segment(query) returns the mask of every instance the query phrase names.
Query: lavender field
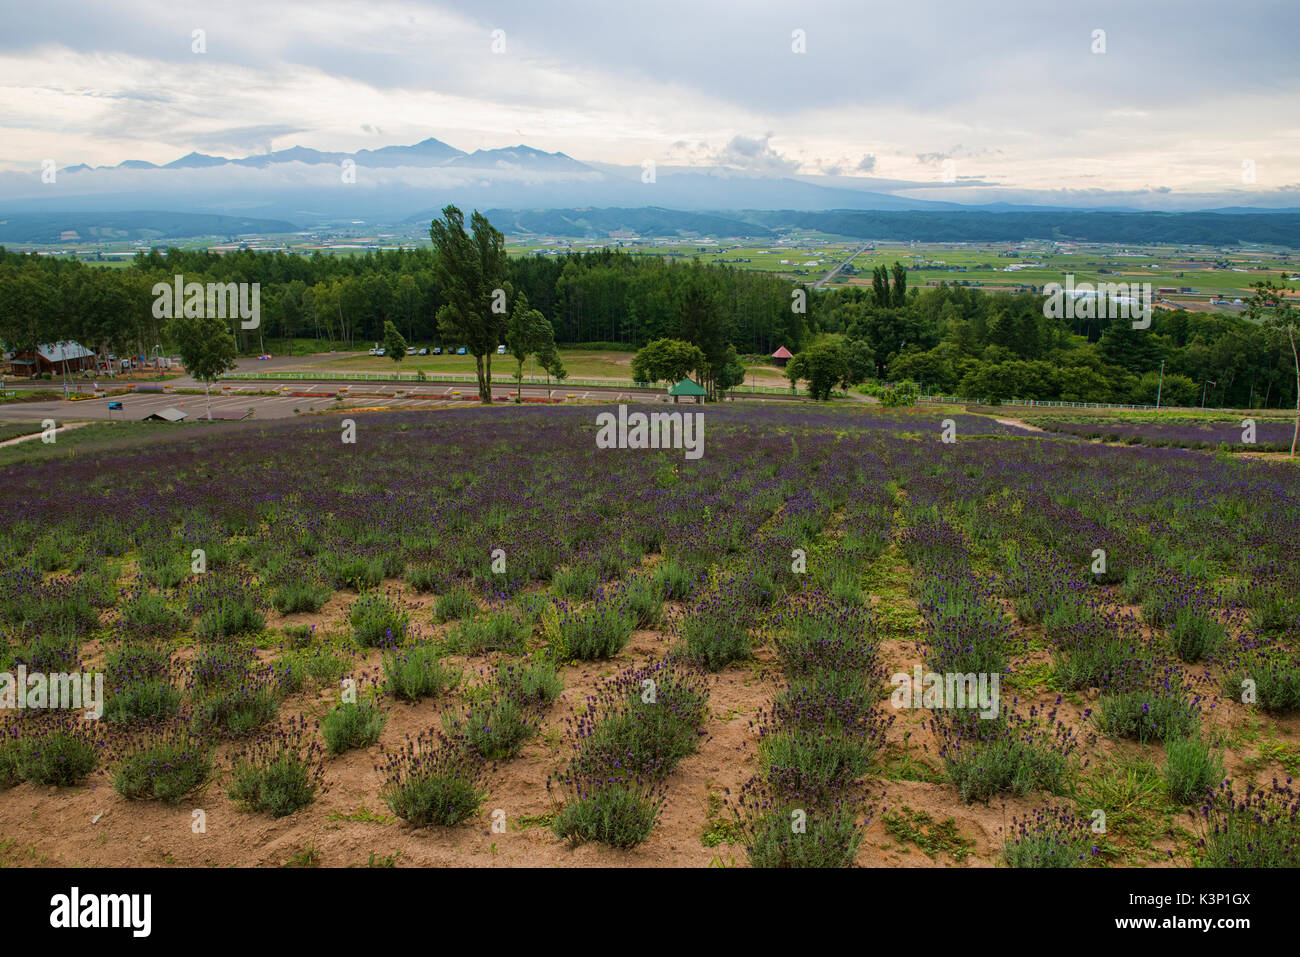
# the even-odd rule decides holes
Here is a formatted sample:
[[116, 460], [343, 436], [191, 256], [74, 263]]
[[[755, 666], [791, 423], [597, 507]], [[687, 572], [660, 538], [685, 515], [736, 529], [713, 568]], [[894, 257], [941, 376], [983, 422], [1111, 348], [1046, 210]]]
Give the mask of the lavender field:
[[1218, 449], [1238, 451], [1273, 452], [1290, 451], [1294, 435], [1294, 423], [1281, 421], [1254, 421], [1253, 432], [1245, 419], [1199, 422], [1176, 421], [1150, 422], [1118, 420], [1093, 420], [1071, 421], [1057, 417], [1028, 419], [1031, 424], [1046, 431], [1106, 442], [1189, 449]]
[[[0, 467], [0, 671], [10, 675], [0, 743], [0, 855], [6, 863], [77, 865], [458, 865], [1195, 867], [1300, 865], [1300, 567], [1300, 485], [1293, 465], [1176, 449], [1067, 442], [974, 415], [845, 407], [707, 407], [705, 451], [597, 447], [597, 406], [358, 414], [350, 443], [337, 416], [183, 426], [145, 444], [85, 445]], [[17, 675], [102, 675], [102, 715], [11, 699], [27, 692]], [[23, 825], [36, 815], [57, 837], [35, 853]]]

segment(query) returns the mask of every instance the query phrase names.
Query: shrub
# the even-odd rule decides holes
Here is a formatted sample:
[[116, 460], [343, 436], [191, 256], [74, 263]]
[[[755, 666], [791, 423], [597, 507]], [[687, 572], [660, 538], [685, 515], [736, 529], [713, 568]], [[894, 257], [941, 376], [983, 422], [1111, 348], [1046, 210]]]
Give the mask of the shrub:
[[735, 661], [747, 659], [751, 656], [751, 640], [748, 620], [744, 617], [724, 617], [707, 612], [698, 612], [685, 618], [681, 627], [681, 635], [687, 655], [710, 671], [716, 672]]
[[337, 755], [351, 749], [366, 747], [377, 742], [388, 717], [371, 701], [348, 702], [338, 703], [325, 717], [322, 724], [322, 732], [328, 754]]
[[552, 825], [555, 834], [575, 845], [585, 842], [599, 842], [618, 849], [630, 849], [644, 842], [651, 833], [662, 806], [662, 798], [655, 788], [636, 783], [601, 783], [586, 791], [574, 795], [560, 811]]
[[98, 766], [98, 751], [91, 731], [75, 724], [82, 719], [78, 717], [62, 721], [55, 721], [36, 729], [25, 729], [17, 741], [13, 761], [18, 777], [25, 781], [42, 785], [69, 786], [76, 785]]
[[522, 649], [531, 632], [530, 626], [520, 619], [515, 609], [507, 607], [498, 611], [463, 620], [447, 634], [447, 649], [453, 653], [468, 655], [480, 654], [489, 651], [501, 651], [516, 653]]
[[576, 717], [573, 733], [577, 752], [572, 762], [573, 775], [585, 781], [606, 780], [612, 776], [630, 774], [653, 780], [667, 775], [681, 759], [697, 750], [700, 726], [707, 714], [708, 690], [701, 676], [669, 660], [645, 667], [630, 669], [600, 683], [587, 710]]
[[378, 592], [373, 591], [363, 594], [349, 609], [349, 621], [352, 626], [354, 639], [360, 648], [391, 647], [399, 643], [405, 637], [410, 617], [394, 602]]
[[309, 647], [315, 636], [315, 625], [292, 624], [285, 626], [281, 629], [285, 645], [292, 649], [301, 649]]
[[1098, 851], [1093, 842], [1088, 822], [1063, 809], [1039, 809], [1032, 820], [1013, 820], [1014, 834], [1004, 842], [1003, 856], [1008, 865], [1015, 868], [1070, 868], [1086, 866]]
[[271, 596], [271, 603], [278, 612], [284, 615], [305, 612], [316, 612], [327, 602], [333, 592], [321, 583], [309, 581], [294, 581], [281, 584], [275, 588]]
[[838, 806], [823, 810], [781, 806], [750, 809], [756, 815], [745, 823], [746, 850], [750, 866], [757, 868], [843, 868], [853, 865], [863, 831], [852, 811], [846, 807]]
[[396, 698], [412, 701], [439, 695], [455, 687], [462, 677], [463, 672], [444, 666], [434, 646], [422, 645], [417, 647], [388, 654], [383, 659], [386, 692]]
[[1228, 783], [1222, 783], [1214, 795], [1208, 796], [1200, 810], [1203, 832], [1200, 844], [1203, 853], [1198, 863], [1203, 867], [1266, 868], [1300, 868], [1300, 800], [1289, 782], [1280, 785], [1275, 779], [1267, 789], [1249, 783], [1244, 794], [1237, 794]]
[[839, 733], [810, 733], [782, 727], [763, 736], [760, 747], [760, 760], [768, 782], [776, 793], [788, 800], [809, 803], [822, 803], [841, 792], [865, 773], [870, 762], [870, 753], [861, 740]]
[[130, 636], [166, 639], [180, 632], [188, 625], [188, 621], [180, 611], [172, 607], [163, 596], [146, 592], [134, 596], [122, 604], [120, 612], [123, 630]]
[[1171, 639], [1175, 650], [1181, 660], [1190, 663], [1194, 663], [1215, 652], [1226, 641], [1226, 633], [1223, 625], [1202, 613], [1185, 607], [1175, 612], [1171, 628]]
[[424, 593], [441, 592], [452, 586], [454, 579], [448, 574], [442, 571], [435, 565], [427, 563], [409, 565], [403, 575], [404, 582], [414, 591]]
[[1064, 788], [1068, 753], [1074, 744], [1068, 733], [1057, 727], [1055, 742], [1044, 734], [1034, 732], [1028, 722], [1014, 714], [992, 719], [982, 719], [970, 712], [954, 714], [954, 721], [939, 728], [944, 743], [940, 751], [950, 781], [956, 786], [964, 803], [987, 802], [994, 793], [1007, 792], [1022, 796], [1037, 788], [1058, 793]]
[[312, 802], [322, 785], [323, 769], [320, 760], [320, 746], [309, 732], [304, 721], [291, 721], [268, 736], [255, 741], [240, 754], [233, 763], [229, 791], [231, 798], [245, 810], [267, 813], [276, 818], [287, 816]]
[[1111, 737], [1132, 739], [1144, 744], [1152, 740], [1164, 740], [1189, 736], [1198, 729], [1198, 708], [1180, 692], [1171, 693], [1153, 690], [1137, 690], [1102, 696], [1098, 704], [1097, 719], [1099, 727]]
[[639, 579], [627, 585], [618, 592], [616, 599], [620, 608], [635, 628], [641, 629], [654, 627], [660, 621], [662, 614], [663, 600], [656, 582]]
[[146, 678], [126, 682], [116, 687], [108, 694], [103, 716], [112, 723], [155, 723], [173, 716], [180, 708], [181, 694], [168, 678]]
[[558, 698], [564, 688], [564, 680], [555, 659], [550, 654], [517, 661], [504, 661], [498, 664], [494, 680], [495, 685], [502, 695], [520, 700], [538, 706], [548, 704]]
[[658, 592], [665, 600], [681, 600], [687, 598], [695, 588], [695, 581], [688, 569], [674, 559], [667, 559], [659, 564], [654, 570], [652, 578]]
[[1209, 742], [1198, 737], [1170, 738], [1165, 740], [1166, 759], [1165, 772], [1165, 781], [1170, 798], [1179, 804], [1188, 805], [1205, 796], [1206, 792], [1213, 788], [1223, 780], [1224, 769], [1221, 757], [1213, 751]]
[[408, 740], [401, 750], [385, 755], [384, 773], [386, 780], [380, 791], [381, 796], [396, 816], [416, 826], [455, 826], [475, 813], [486, 796], [484, 785], [485, 767], [480, 755], [465, 747], [464, 742], [426, 732], [414, 741]]
[[1224, 686], [1225, 693], [1239, 700], [1244, 691], [1243, 683], [1247, 680], [1254, 681], [1255, 705], [1266, 711], [1276, 713], [1286, 713], [1300, 710], [1300, 660], [1282, 655], [1262, 655], [1257, 657], [1245, 667], [1236, 670], [1225, 677]]
[[120, 766], [114, 779], [113, 788], [127, 800], [154, 799], [176, 804], [207, 780], [212, 770], [212, 748], [185, 730], [172, 730], [145, 743], [127, 755]]
[[257, 609], [252, 599], [246, 597], [241, 599], [222, 602], [212, 609], [203, 613], [195, 628], [195, 635], [203, 642], [215, 642], [231, 637], [260, 632], [265, 626], [265, 619]]
[[559, 621], [562, 649], [562, 654], [566, 657], [585, 661], [608, 659], [623, 649], [632, 636], [634, 621], [624, 609], [613, 602], [598, 602], [595, 606], [576, 610], [562, 614]]
[[600, 582], [599, 569], [594, 566], [582, 564], [569, 566], [559, 570], [552, 577], [551, 586], [554, 593], [561, 598], [578, 599], [586, 599], [594, 597]]
[[195, 728], [202, 733], [222, 731], [235, 737], [245, 737], [276, 718], [281, 698], [277, 690], [263, 681], [251, 679], [235, 684], [221, 687], [195, 704], [193, 718]]
[[523, 703], [512, 699], [494, 695], [490, 698], [470, 703], [463, 717], [457, 718], [451, 713], [443, 714], [443, 727], [448, 736], [463, 740], [465, 744], [489, 760], [503, 760], [516, 756], [527, 741], [538, 733], [537, 715]]
[[434, 607], [434, 620], [440, 623], [455, 619], [461, 619], [474, 614], [478, 611], [478, 606], [473, 594], [470, 590], [464, 587], [457, 587], [437, 597]]

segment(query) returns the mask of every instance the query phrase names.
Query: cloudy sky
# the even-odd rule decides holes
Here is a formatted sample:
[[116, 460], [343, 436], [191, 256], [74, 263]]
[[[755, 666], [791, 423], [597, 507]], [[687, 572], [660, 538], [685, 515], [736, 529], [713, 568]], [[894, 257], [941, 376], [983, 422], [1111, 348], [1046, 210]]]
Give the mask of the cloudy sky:
[[464, 150], [524, 144], [602, 163], [718, 166], [781, 175], [834, 175], [935, 185], [929, 198], [978, 183], [1021, 189], [1239, 193], [1300, 189], [1300, 5], [1292, 0], [1074, 2], [1070, 0], [912, 0], [908, 2], [723, 0], [391, 2], [115, 0], [111, 3], [2, 0], [0, 21], [0, 168], [38, 171], [40, 163], [110, 165], [132, 158], [164, 163], [192, 150], [234, 157], [297, 145], [338, 152], [413, 142], [432, 135]]

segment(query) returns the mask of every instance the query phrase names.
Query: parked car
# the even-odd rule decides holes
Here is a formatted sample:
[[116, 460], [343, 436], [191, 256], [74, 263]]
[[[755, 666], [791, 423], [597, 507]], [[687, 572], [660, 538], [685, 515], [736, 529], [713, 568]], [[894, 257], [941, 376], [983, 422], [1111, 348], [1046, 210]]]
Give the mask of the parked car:
[[461, 346], [457, 351], [456, 355], [465, 355], [467, 351], [465, 346]]
[[442, 347], [433, 347], [433, 355], [442, 355]]
[[420, 347], [417, 354], [420, 356], [426, 356], [430, 353], [427, 347]]
[[497, 355], [506, 355], [506, 346], [503, 344], [499, 344], [497, 348]]
[[406, 354], [409, 356], [417, 354], [417, 349], [413, 346], [407, 348]]
[[372, 347], [368, 352], [368, 356], [376, 356], [380, 354], [380, 350], [376, 347]]
[[374, 354], [379, 357], [383, 357], [386, 356], [386, 348], [378, 348]]

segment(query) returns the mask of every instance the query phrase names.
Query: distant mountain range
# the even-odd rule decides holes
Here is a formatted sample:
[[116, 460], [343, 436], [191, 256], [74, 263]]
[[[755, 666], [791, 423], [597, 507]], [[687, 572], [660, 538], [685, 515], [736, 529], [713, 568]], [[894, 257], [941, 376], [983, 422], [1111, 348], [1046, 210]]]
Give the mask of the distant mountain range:
[[558, 171], [595, 171], [588, 166], [562, 153], [548, 153], [523, 145], [467, 153], [431, 137], [410, 146], [389, 146], [371, 150], [362, 149], [354, 153], [325, 152], [298, 146], [239, 158], [229, 158], [194, 152], [162, 165], [140, 160], [125, 160], [113, 167], [80, 164], [62, 169], [61, 173], [78, 173], [91, 170], [124, 169], [204, 169], [226, 165], [264, 169], [278, 164], [297, 163], [308, 165], [328, 164], [337, 166], [350, 159], [358, 166], [389, 169], [416, 167], [448, 167], [482, 170], [508, 169]]
[[[59, 169], [52, 183], [29, 171], [0, 171], [0, 239], [12, 243], [62, 242], [71, 236], [170, 240], [195, 236], [280, 233], [319, 228], [381, 230], [430, 220], [448, 203], [510, 217], [500, 225], [512, 233], [603, 237], [611, 234], [762, 237], [791, 226], [866, 238], [964, 239], [1093, 238], [1101, 231], [1112, 241], [1273, 242], [1300, 245], [1300, 238], [1289, 220], [1298, 210], [1245, 207], [1241, 198], [1281, 204], [1295, 193], [1227, 193], [1198, 196], [1094, 191], [1051, 193], [998, 188], [997, 184], [967, 184], [995, 189], [992, 194], [949, 186], [946, 195], [1021, 197], [1028, 201], [971, 204], [923, 199], [940, 184], [843, 175], [768, 175], [722, 166], [659, 166], [650, 178], [639, 167], [582, 162], [561, 152], [546, 152], [525, 145], [465, 152], [431, 136], [419, 142], [343, 153], [297, 146], [237, 158], [192, 152], [164, 164], [128, 159], [110, 167], [79, 164]], [[1217, 216], [1171, 236], [1160, 216], [1184, 216], [1208, 208]], [[1146, 207], [1154, 202], [1177, 207], [1157, 212]]]

